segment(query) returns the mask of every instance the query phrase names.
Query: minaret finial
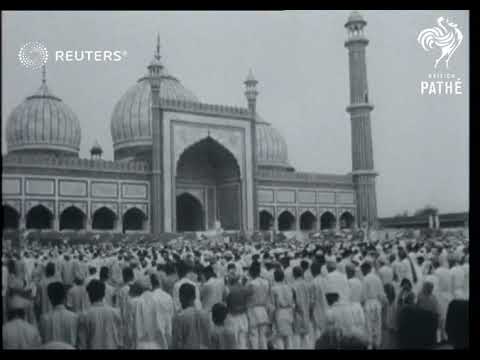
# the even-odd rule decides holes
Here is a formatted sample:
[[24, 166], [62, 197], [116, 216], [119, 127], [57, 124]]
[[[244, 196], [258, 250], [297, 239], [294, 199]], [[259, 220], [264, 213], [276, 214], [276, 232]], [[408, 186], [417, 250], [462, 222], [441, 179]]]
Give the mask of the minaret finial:
[[42, 84], [46, 84], [46, 66], [45, 63], [42, 67]]
[[155, 58], [156, 60], [160, 60], [160, 36], [158, 32], [157, 34], [157, 42], [156, 47]]

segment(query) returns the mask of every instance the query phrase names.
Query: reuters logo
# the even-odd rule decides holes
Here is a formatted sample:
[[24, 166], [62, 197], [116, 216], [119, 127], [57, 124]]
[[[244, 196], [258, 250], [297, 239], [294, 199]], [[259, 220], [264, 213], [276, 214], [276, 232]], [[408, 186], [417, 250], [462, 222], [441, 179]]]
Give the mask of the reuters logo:
[[18, 56], [20, 63], [27, 68], [32, 69], [38, 69], [43, 66], [47, 62], [48, 58], [48, 52], [45, 46], [38, 42], [29, 42], [23, 45], [19, 51]]

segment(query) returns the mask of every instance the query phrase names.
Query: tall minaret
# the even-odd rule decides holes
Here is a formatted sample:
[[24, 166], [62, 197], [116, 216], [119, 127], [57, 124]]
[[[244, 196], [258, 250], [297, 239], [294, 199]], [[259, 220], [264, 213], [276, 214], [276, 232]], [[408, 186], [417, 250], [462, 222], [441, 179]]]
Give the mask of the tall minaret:
[[259, 230], [259, 217], [257, 195], [257, 188], [256, 184], [257, 172], [257, 147], [256, 124], [256, 104], [258, 93], [256, 86], [258, 82], [254, 77], [251, 68], [244, 83], [245, 85], [245, 95], [247, 99], [249, 112], [251, 117], [251, 140], [252, 158], [253, 180], [253, 200], [254, 222], [254, 230]]
[[158, 34], [156, 48], [153, 59], [148, 66], [152, 100], [152, 162], [151, 166], [152, 170], [151, 189], [151, 213], [150, 220], [152, 233], [158, 234], [164, 231], [164, 213], [163, 190], [164, 190], [163, 177], [163, 112], [161, 108], [160, 93], [161, 78], [163, 66], [160, 61], [160, 38]]
[[350, 15], [346, 24], [347, 32], [347, 39], [344, 46], [348, 48], [349, 56], [350, 86], [350, 104], [345, 110], [350, 113], [351, 121], [352, 149], [352, 175], [356, 192], [357, 214], [357, 223], [360, 227], [366, 223], [370, 226], [376, 226], [377, 220], [377, 211], [375, 181], [377, 174], [374, 169], [372, 138], [370, 114], [374, 107], [369, 101], [368, 92], [365, 50], [369, 42], [364, 33], [364, 28], [367, 23], [359, 13], [355, 11]]

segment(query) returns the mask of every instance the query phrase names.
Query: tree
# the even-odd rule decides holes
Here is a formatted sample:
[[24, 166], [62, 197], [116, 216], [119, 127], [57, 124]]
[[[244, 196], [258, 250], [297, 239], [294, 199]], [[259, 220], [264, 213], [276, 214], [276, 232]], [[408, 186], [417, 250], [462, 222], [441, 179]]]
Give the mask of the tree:
[[437, 215], [439, 211], [438, 212], [438, 208], [435, 207], [430, 205], [428, 205], [423, 208], [416, 211], [414, 215], [417, 216], [424, 216]]

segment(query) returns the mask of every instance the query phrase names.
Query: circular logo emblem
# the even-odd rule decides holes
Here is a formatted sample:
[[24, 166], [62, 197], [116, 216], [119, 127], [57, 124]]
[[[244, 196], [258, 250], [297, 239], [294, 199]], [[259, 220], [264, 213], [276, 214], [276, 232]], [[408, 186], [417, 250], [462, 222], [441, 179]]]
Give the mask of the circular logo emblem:
[[47, 62], [48, 58], [48, 52], [45, 46], [38, 42], [29, 42], [24, 45], [20, 48], [18, 55], [19, 60], [21, 64], [30, 69], [38, 69], [43, 66]]

